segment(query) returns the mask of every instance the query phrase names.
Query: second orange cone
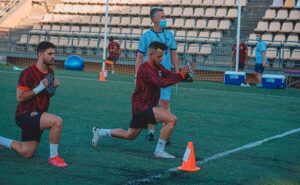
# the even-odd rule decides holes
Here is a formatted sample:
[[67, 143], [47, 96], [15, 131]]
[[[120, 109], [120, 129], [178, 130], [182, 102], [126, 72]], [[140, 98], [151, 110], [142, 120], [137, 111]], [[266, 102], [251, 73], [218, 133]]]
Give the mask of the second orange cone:
[[193, 144], [192, 142], [188, 142], [188, 143], [185, 153], [183, 157], [183, 161], [181, 166], [177, 168], [179, 169], [179, 170], [192, 172], [200, 170], [200, 169], [201, 168], [196, 166], [196, 162], [195, 157]]
[[99, 81], [103, 81], [102, 82], [106, 81], [105, 76], [104, 70], [102, 68], [102, 72], [101, 70], [99, 77]]

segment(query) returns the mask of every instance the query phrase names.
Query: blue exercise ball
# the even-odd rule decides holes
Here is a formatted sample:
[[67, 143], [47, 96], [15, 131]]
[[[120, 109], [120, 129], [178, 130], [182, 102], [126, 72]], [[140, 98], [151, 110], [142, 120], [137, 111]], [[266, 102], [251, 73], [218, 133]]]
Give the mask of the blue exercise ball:
[[83, 70], [84, 66], [84, 61], [80, 56], [76, 55], [72, 55], [68, 57], [65, 60], [64, 64], [64, 68], [67, 70]]

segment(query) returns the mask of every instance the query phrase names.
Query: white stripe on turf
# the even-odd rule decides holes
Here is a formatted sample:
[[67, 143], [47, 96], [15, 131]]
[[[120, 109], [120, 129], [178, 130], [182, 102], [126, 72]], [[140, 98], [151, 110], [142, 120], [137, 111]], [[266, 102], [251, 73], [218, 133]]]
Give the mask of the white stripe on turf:
[[[256, 147], [270, 141], [277, 139], [282, 138], [289, 135], [296, 133], [300, 131], [300, 128], [296, 128], [298, 129], [293, 129], [277, 135], [257, 141], [247, 144], [237, 148], [219, 153], [209, 157], [202, 159], [204, 160], [197, 161], [197, 165], [205, 164], [206, 163], [210, 161], [222, 158], [234, 153], [235, 153], [248, 149]], [[140, 179], [128, 181], [124, 184], [129, 185], [138, 185], [145, 182], [151, 182], [155, 179], [160, 178], [160, 177], [169, 173], [175, 172], [177, 171], [177, 167], [175, 167], [166, 170], [160, 173], [148, 176]]]

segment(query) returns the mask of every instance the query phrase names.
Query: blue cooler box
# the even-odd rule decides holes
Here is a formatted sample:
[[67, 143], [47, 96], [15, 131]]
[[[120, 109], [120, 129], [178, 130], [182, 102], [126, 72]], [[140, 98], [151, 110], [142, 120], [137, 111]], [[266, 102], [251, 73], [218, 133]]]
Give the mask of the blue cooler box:
[[240, 84], [245, 82], [246, 75], [245, 72], [240, 72], [230, 71], [226, 71], [224, 75], [224, 84], [240, 85]]
[[265, 88], [270, 88], [274, 89], [278, 88], [280, 89], [284, 89], [286, 85], [286, 80], [284, 75], [276, 75], [264, 74], [266, 75], [262, 75], [262, 87]]

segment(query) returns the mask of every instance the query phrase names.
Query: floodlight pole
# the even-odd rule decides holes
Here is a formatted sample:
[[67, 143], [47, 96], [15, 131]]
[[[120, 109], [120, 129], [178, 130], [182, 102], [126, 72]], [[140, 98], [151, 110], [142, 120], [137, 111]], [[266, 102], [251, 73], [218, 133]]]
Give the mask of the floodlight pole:
[[240, 43], [240, 32], [241, 16], [241, 0], [236, 1], [238, 2], [238, 15], [237, 28], [236, 43], [236, 52], [235, 65], [236, 63], [235, 68], [236, 73], [238, 70], [239, 57]]
[[102, 71], [105, 72], [105, 63], [106, 57], [107, 43], [108, 27], [108, 21], [109, 5], [109, 0], [106, 0], [106, 5], [105, 20], [105, 28], [104, 37], [103, 52], [103, 56], [102, 60], [103, 58], [102, 67]]

